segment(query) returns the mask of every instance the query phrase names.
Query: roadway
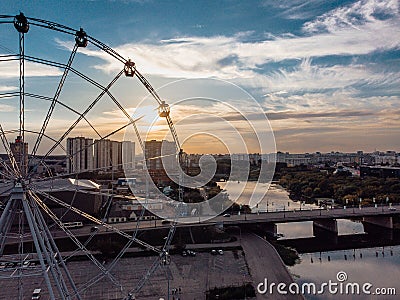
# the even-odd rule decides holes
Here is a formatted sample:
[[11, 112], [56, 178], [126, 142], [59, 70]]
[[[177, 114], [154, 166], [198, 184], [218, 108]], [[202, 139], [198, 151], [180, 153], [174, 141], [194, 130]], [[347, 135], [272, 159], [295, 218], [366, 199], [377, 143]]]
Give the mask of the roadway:
[[[243, 250], [246, 255], [246, 259], [255, 288], [257, 289], [257, 285], [267, 279], [268, 284], [273, 283], [277, 284], [284, 283], [288, 286], [290, 284], [294, 282], [291, 275], [273, 246], [265, 240], [254, 234], [245, 232], [241, 236], [241, 242]], [[288, 299], [288, 295], [279, 295], [275, 289], [273, 294], [266, 293], [264, 296], [256, 292], [256, 300], [266, 299], [283, 300]], [[290, 299], [296, 300], [305, 299], [300, 295], [291, 295]]]

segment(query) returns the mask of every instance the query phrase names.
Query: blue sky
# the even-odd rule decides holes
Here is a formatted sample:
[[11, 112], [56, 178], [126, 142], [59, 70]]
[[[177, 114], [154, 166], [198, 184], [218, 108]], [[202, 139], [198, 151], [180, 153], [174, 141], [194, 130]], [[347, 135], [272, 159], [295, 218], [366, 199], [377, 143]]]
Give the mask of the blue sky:
[[[231, 104], [241, 112], [266, 115], [269, 119], [276, 138], [277, 150], [295, 152], [377, 150], [400, 150], [400, 102], [400, 21], [399, 2], [371, 0], [353, 1], [275, 1], [271, 0], [257, 1], [97, 1], [9, 1], [0, 3], [0, 13], [14, 15], [22, 11], [28, 16], [49, 20], [76, 28], [82, 27], [92, 36], [111, 46], [126, 57], [130, 57], [156, 88], [184, 79], [189, 79], [184, 86], [180, 85], [178, 89], [160, 89], [160, 95], [174, 102], [187, 97], [215, 97]], [[27, 51], [33, 55], [66, 62], [73, 41], [67, 36], [36, 28], [27, 34]], [[122, 68], [118, 63], [97, 49], [90, 47], [82, 49], [73, 65], [105, 84]], [[28, 87], [38, 93], [52, 96], [62, 71], [31, 65]], [[86, 102], [81, 99], [94, 98], [99, 91], [81, 83], [71, 75], [61, 99], [78, 110], [84, 109]], [[147, 106], [148, 102], [140, 102], [147, 94], [137, 83], [122, 81], [112, 90], [131, 113], [138, 106]], [[115, 120], [120, 115], [110, 103], [104, 103], [89, 116], [100, 127], [108, 127], [111, 115]], [[9, 27], [0, 29], [0, 54], [17, 51], [16, 33]], [[0, 91], [12, 90], [18, 83], [11, 67], [0, 69]], [[28, 104], [28, 116], [33, 128], [42, 122], [47, 105]], [[176, 106], [173, 117], [178, 120], [205, 109], [201, 103]], [[255, 108], [242, 92], [236, 97], [230, 85], [201, 80], [205, 78], [223, 80], [236, 85], [252, 95], [260, 107]], [[54, 113], [53, 133], [55, 137], [70, 120], [61, 108]], [[0, 117], [11, 127], [11, 116], [16, 110], [15, 104], [2, 100]], [[221, 106], [208, 103], [225, 121], [238, 113]], [[205, 117], [195, 119], [205, 133], [220, 125]], [[86, 135], [85, 127], [81, 127], [75, 134]], [[247, 129], [235, 123], [243, 132]], [[255, 146], [248, 151], [258, 151]], [[211, 95], [202, 94], [206, 89]]]

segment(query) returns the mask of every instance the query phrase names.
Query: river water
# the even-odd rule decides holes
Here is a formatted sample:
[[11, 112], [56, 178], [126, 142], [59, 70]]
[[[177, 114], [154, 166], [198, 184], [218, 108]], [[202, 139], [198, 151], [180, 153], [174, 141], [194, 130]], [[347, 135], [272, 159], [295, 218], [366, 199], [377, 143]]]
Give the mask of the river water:
[[[244, 182], [234, 182], [218, 182], [218, 184], [223, 190], [224, 188], [231, 198], [233, 194], [236, 203], [249, 205], [254, 213], [258, 211], [262, 212], [266, 211], [270, 212], [286, 210], [300, 210], [300, 201], [292, 201], [289, 197], [288, 192], [278, 184], [274, 184], [260, 183], [252, 181]], [[311, 204], [307, 204], [301, 203], [301, 209], [317, 209], [318, 206]]]
[[[305, 283], [313, 283], [319, 285], [330, 280], [337, 282], [337, 272], [345, 272], [348, 279], [342, 283], [357, 283], [361, 288], [363, 283], [372, 283], [371, 293], [375, 292], [375, 288], [395, 288], [397, 293], [400, 294], [400, 246], [380, 247], [300, 254], [301, 262], [289, 269], [298, 285]], [[244, 187], [240, 184], [227, 184], [221, 181], [219, 185], [229, 194], [240, 194], [236, 201], [240, 204], [249, 204], [253, 212], [264, 211], [299, 210], [301, 202], [295, 202], [290, 199], [287, 191], [277, 184], [272, 184], [268, 190], [268, 185], [254, 182], [247, 182]], [[312, 222], [300, 222], [277, 224], [277, 232], [284, 236], [280, 239], [290, 239], [308, 237], [313, 237]], [[346, 295], [340, 294], [332, 295], [327, 290], [321, 295], [304, 295], [306, 299], [400, 299], [400, 296], [378, 295]], [[339, 235], [365, 234], [362, 223], [349, 220], [337, 220]], [[301, 209], [319, 209], [316, 205], [304, 204]]]

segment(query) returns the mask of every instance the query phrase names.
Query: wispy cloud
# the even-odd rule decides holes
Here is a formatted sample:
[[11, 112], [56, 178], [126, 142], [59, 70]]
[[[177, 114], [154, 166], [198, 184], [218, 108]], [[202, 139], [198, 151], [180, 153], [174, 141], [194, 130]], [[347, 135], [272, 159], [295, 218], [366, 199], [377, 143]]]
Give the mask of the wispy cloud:
[[15, 111], [15, 108], [13, 106], [4, 104], [0, 104], [0, 112], [2, 113], [6, 113]]
[[12, 91], [18, 89], [16, 88], [18, 87], [5, 85], [1, 86], [0, 84], [0, 92], [7, 92]]
[[[44, 65], [37, 63], [26, 61], [25, 64], [25, 77], [39, 77], [54, 76], [58, 76], [63, 73], [57, 68], [49, 66]], [[9, 61], [7, 62], [2, 62], [1, 67], [0, 78], [14, 78], [19, 77], [19, 61]]]
[[[396, 0], [362, 0], [349, 5], [337, 8], [318, 17], [314, 20], [304, 24], [303, 29], [304, 31], [309, 33], [322, 32], [329, 32], [334, 33], [350, 27], [361, 31], [366, 25], [374, 24], [376, 26], [380, 26], [379, 24], [384, 23], [391, 19], [394, 25], [399, 23], [399, 2]], [[399, 33], [397, 29], [397, 31], [397, 38]]]

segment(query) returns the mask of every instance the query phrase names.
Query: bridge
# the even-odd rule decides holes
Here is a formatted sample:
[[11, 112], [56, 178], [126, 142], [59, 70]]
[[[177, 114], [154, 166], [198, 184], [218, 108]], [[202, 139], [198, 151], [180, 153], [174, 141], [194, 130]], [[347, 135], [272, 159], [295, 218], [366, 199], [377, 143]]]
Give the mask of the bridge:
[[[313, 221], [313, 235], [317, 237], [334, 236], [338, 235], [337, 219], [357, 219], [363, 221], [364, 227], [373, 228], [378, 231], [383, 228], [390, 229], [394, 229], [394, 217], [400, 216], [400, 206], [380, 206], [378, 207], [357, 207], [326, 209], [298, 210], [270, 212], [265, 212], [236, 215], [231, 215], [228, 217], [218, 216], [203, 222], [193, 222], [195, 218], [191, 217], [180, 217], [179, 220], [184, 222], [178, 222], [176, 228], [186, 228], [202, 226], [238, 226], [243, 227], [250, 226], [257, 227], [259, 230], [273, 234], [277, 233], [277, 224], [282, 223]], [[112, 230], [99, 226], [95, 232], [92, 231], [93, 224], [81, 228], [71, 229], [76, 237], [83, 237], [93, 235], [106, 235], [112, 233]], [[140, 221], [139, 228], [140, 231], [148, 231], [165, 229], [169, 230], [170, 224], [166, 224], [165, 220], [157, 219], [155, 220], [146, 220]], [[128, 222], [111, 224], [117, 229], [126, 232], [131, 232], [135, 230], [137, 222]], [[54, 239], [59, 239], [66, 238], [66, 234], [60, 230], [52, 230]], [[192, 223], [187, 223], [190, 218]]]
[[[267, 231], [276, 233], [276, 224], [282, 223], [312, 221], [314, 225], [314, 235], [319, 235], [325, 232], [332, 233], [337, 235], [338, 231], [336, 219], [359, 219], [373, 227], [393, 229], [394, 225], [393, 217], [400, 215], [400, 206], [378, 206], [376, 207], [357, 207], [328, 209], [298, 210], [270, 212], [265, 212], [236, 215], [230, 215], [229, 217], [219, 216], [213, 218], [206, 221], [199, 222], [193, 217], [180, 217], [177, 224], [177, 228], [193, 227], [209, 225], [224, 226], [236, 226], [259, 225]], [[170, 225], [164, 221], [160, 220], [145, 220], [140, 222], [139, 227], [140, 230], [149, 230], [168, 229]], [[121, 231], [131, 231], [135, 229], [137, 221], [133, 222], [116, 223], [112, 225]], [[89, 235], [91, 227], [88, 225], [83, 228], [75, 229], [74, 234], [78, 236], [83, 235]], [[97, 234], [109, 234], [110, 231], [99, 226]], [[189, 219], [193, 222], [188, 224]]]

